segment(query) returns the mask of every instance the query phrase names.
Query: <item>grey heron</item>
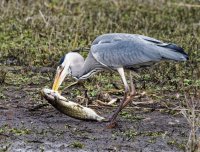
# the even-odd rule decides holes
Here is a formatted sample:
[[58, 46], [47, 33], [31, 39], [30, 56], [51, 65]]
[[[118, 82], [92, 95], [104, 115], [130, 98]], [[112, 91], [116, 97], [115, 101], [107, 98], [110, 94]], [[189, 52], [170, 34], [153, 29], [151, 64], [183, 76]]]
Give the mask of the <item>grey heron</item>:
[[108, 70], [117, 71], [121, 77], [123, 83], [125, 87], [124, 97], [121, 101], [119, 106], [114, 113], [111, 118], [110, 123], [111, 127], [116, 121], [116, 118], [118, 114], [133, 98], [135, 94], [135, 90], [134, 85], [132, 81], [132, 77], [130, 76], [131, 89], [130, 89], [126, 79], [124, 70], [134, 70], [146, 66], [150, 66], [160, 61], [165, 60], [185, 61], [188, 60], [188, 56], [183, 49], [175, 44], [169, 43], [165, 43], [159, 40], [149, 37], [141, 35], [136, 34], [114, 33], [104, 34], [97, 37], [92, 43], [91, 48], [86, 60], [77, 52], [71, 52], [62, 57], [59, 64], [57, 68], [56, 74], [53, 86], [53, 90], [57, 91], [66, 76], [70, 75], [76, 79], [77, 81], [89, 78], [90, 76], [99, 71]]

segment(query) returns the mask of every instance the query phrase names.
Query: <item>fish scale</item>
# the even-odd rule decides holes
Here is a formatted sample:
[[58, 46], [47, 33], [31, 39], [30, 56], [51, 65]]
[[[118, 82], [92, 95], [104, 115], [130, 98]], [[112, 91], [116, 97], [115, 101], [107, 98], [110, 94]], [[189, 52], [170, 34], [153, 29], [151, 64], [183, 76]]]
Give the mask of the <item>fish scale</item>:
[[73, 118], [79, 119], [82, 120], [95, 120], [101, 122], [101, 121], [105, 121], [105, 118], [97, 114], [93, 109], [86, 107], [83, 106], [79, 104], [68, 100], [57, 92], [53, 91], [54, 90], [46, 89], [46, 88], [41, 91], [43, 97], [55, 108], [62, 113]]

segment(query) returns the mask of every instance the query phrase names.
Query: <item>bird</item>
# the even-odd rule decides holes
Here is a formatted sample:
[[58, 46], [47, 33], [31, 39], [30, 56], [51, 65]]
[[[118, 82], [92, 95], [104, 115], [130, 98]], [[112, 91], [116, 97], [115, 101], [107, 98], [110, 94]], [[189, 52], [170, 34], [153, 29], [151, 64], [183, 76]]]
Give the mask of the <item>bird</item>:
[[[110, 129], [116, 125], [116, 119], [118, 114], [127, 104], [131, 102], [134, 97], [136, 93], [131, 74], [131, 71], [135, 71], [144, 67], [149, 67], [158, 62], [163, 61], [169, 60], [180, 61], [185, 61], [189, 59], [188, 54], [179, 46], [173, 43], [166, 43], [160, 40], [150, 37], [142, 35], [137, 34], [119, 33], [108, 33], [99, 36], [92, 42], [90, 50], [86, 59], [85, 59], [77, 52], [70, 52], [64, 55], [60, 60], [59, 64], [57, 68], [52, 90], [57, 91], [67, 75], [74, 77], [77, 81], [81, 81], [87, 79], [97, 72], [102, 71], [114, 71], [118, 72], [121, 78], [124, 85], [124, 96], [120, 103], [118, 107], [110, 119], [110, 122], [108, 126]], [[125, 74], [126, 71], [129, 71], [130, 75], [130, 86], [129, 88]]]

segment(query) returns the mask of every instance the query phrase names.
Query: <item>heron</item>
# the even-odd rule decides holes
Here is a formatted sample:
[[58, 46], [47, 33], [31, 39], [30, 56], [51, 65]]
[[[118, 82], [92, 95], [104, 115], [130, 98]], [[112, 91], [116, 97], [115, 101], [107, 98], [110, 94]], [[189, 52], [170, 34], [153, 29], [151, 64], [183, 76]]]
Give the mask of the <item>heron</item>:
[[52, 89], [56, 92], [60, 86], [67, 75], [74, 77], [77, 81], [77, 82], [88, 78], [94, 74], [100, 71], [109, 70], [118, 72], [121, 78], [124, 85], [124, 96], [120, 103], [118, 107], [110, 119], [110, 126], [112, 126], [116, 123], [116, 119], [118, 114], [127, 104], [131, 102], [134, 97], [135, 93], [135, 86], [134, 86], [131, 74], [130, 75], [130, 88], [125, 75], [125, 70], [130, 72], [144, 67], [148, 67], [158, 62], [165, 60], [184, 61], [188, 60], [188, 56], [183, 49], [179, 46], [175, 44], [171, 43], [166, 43], [157, 39], [142, 35], [137, 34], [119, 33], [109, 33], [98, 36], [92, 43], [90, 50], [86, 59], [84, 59], [79, 53], [75, 52], [70, 52], [63, 56], [60, 61], [59, 65], [57, 68], [55, 77]]

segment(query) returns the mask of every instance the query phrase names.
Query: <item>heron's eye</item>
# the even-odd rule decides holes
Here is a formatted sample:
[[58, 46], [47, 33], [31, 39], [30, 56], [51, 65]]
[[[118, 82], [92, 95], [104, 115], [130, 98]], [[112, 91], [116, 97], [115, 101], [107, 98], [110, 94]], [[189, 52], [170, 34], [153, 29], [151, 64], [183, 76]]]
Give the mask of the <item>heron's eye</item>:
[[63, 70], [65, 68], [61, 65], [63, 64], [57, 66], [57, 70]]
[[61, 65], [58, 66], [60, 70], [63, 70], [65, 68]]
[[64, 62], [65, 56], [64, 56], [60, 59], [59, 64], [60, 65]]

